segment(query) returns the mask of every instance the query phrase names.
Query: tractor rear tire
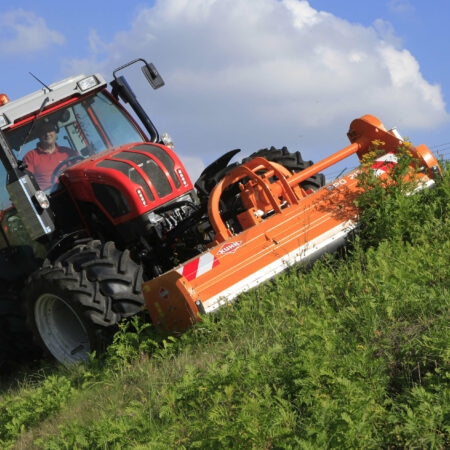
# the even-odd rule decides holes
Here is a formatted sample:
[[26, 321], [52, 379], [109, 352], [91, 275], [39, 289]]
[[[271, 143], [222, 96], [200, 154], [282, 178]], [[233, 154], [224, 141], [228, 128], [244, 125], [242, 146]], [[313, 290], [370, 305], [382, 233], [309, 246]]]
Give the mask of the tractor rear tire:
[[[248, 162], [257, 157], [263, 157], [269, 161], [277, 163], [294, 173], [299, 172], [311, 166], [313, 161], [304, 161], [299, 151], [292, 153], [285, 147], [278, 149], [272, 146], [258, 151], [243, 159], [241, 163], [235, 162], [218, 171], [207, 180], [204, 181], [204, 193], [200, 198], [203, 203], [207, 203], [210, 195], [206, 196], [206, 193], [210, 194], [216, 185], [230, 172], [241, 165]], [[234, 183], [223, 191], [220, 201], [220, 211], [222, 218], [233, 233], [239, 233], [242, 229], [240, 223], [235, 217], [240, 213], [246, 210], [241, 200], [238, 183]], [[325, 185], [325, 176], [322, 174], [317, 174], [301, 182], [300, 186], [306, 191], [310, 190], [315, 191]], [[240, 181], [245, 182], [245, 179]]]
[[[292, 172], [295, 173], [299, 172], [313, 165], [313, 161], [307, 161], [303, 160], [300, 152], [298, 151], [292, 153], [288, 151], [287, 147], [283, 147], [279, 149], [272, 147], [259, 150], [248, 157], [243, 159], [241, 163], [245, 163], [257, 157], [262, 157], [270, 161], [275, 162], [283, 166]], [[325, 177], [323, 174], [319, 173], [307, 179], [299, 185], [305, 190], [311, 189], [315, 191], [325, 185]]]
[[142, 276], [142, 268], [130, 259], [129, 250], [119, 251], [112, 242], [102, 243], [96, 240], [83, 240], [52, 262], [47, 260], [42, 268], [35, 272], [28, 281], [26, 289], [26, 299], [29, 323], [40, 345], [57, 361], [68, 364], [89, 359], [89, 354], [94, 351], [98, 353], [103, 351], [111, 341], [118, 324], [122, 319], [135, 315], [144, 310], [144, 300], [141, 292]]
[[[217, 183], [232, 170], [240, 165], [249, 161], [257, 157], [262, 157], [270, 161], [278, 163], [294, 173], [299, 172], [311, 166], [314, 162], [303, 160], [300, 152], [290, 153], [286, 146], [279, 149], [273, 147], [262, 149], [243, 159], [241, 163], [236, 162], [229, 165], [215, 174], [208, 183], [208, 187], [211, 192]], [[325, 185], [325, 177], [323, 174], [319, 173], [307, 179], [299, 185], [305, 190], [311, 189], [315, 191]]]

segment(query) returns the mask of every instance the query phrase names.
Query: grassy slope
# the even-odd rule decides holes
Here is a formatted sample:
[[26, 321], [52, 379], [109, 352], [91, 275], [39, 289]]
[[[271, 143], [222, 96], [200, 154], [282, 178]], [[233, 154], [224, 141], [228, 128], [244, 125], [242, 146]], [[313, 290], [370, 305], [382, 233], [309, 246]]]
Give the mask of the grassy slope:
[[[430, 192], [407, 197], [398, 191], [389, 196], [377, 188], [362, 203], [377, 202], [377, 208], [365, 208], [361, 238], [345, 258], [317, 262], [310, 271], [292, 271], [279, 277], [276, 281], [242, 296], [238, 305], [220, 311], [218, 320], [208, 317], [202, 324], [176, 341], [155, 342], [147, 328], [136, 323], [139, 333], [132, 333], [125, 326], [110, 350], [109, 359], [100, 368], [97, 362], [70, 369], [45, 369], [41, 375], [0, 396], [0, 446], [63, 448], [123, 448], [129, 446], [164, 448], [179, 446], [209, 448], [251, 448], [390, 447], [443, 448], [449, 445], [450, 402], [449, 379], [449, 335], [450, 225], [448, 211], [450, 200], [450, 182], [448, 174], [442, 185]], [[152, 359], [144, 355], [153, 352]]]

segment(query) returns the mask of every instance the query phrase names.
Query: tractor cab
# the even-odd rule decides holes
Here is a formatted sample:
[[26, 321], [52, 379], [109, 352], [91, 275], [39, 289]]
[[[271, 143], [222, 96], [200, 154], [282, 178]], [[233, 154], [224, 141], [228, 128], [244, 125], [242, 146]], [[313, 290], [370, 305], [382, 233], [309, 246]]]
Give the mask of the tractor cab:
[[[30, 246], [37, 241], [48, 247], [62, 236], [81, 230], [101, 239], [112, 239], [125, 246], [137, 236], [152, 233], [157, 224], [158, 233], [171, 228], [191, 210], [185, 206], [196, 201], [193, 186], [183, 165], [171, 148], [171, 142], [164, 142], [123, 76], [118, 76], [117, 72], [138, 61], [144, 61], [142, 71], [155, 90], [165, 84], [153, 65], [139, 58], [114, 70], [110, 90], [101, 74], [73, 76], [12, 102], [4, 94], [0, 99], [0, 155], [3, 164], [0, 168], [0, 211], [6, 211], [23, 224], [22, 229], [28, 232]], [[44, 144], [46, 129], [54, 135], [54, 145], [49, 153]], [[124, 109], [123, 103], [128, 104], [141, 125]], [[9, 243], [7, 234], [11, 228], [3, 228], [4, 241]], [[172, 219], [165, 217], [167, 209], [171, 211]], [[165, 209], [158, 215], [158, 209]]]
[[[137, 142], [145, 142], [146, 138], [131, 118], [108, 93], [107, 91], [101, 90], [79, 98], [75, 97], [66, 101], [55, 109], [41, 113], [39, 117], [33, 116], [8, 129], [5, 134], [8, 141], [18, 161], [25, 161], [28, 154], [39, 148], [41, 136], [46, 126], [54, 127], [57, 139], [56, 144], [59, 149], [69, 149], [61, 154], [60, 161], [54, 167], [45, 185], [40, 187], [48, 193], [55, 191], [59, 186], [59, 175], [65, 169], [78, 162], [97, 154], [125, 144]], [[42, 156], [42, 164], [44, 164], [46, 154]], [[43, 152], [37, 154], [38, 159]], [[32, 172], [31, 167], [25, 167]]]

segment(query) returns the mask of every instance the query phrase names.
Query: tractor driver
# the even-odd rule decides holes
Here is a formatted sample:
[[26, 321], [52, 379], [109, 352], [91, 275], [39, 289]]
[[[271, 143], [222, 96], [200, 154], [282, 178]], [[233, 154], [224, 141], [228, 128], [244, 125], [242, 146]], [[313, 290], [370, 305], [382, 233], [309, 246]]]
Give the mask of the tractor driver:
[[77, 152], [71, 148], [60, 146], [56, 143], [59, 129], [56, 124], [48, 122], [44, 122], [41, 126], [38, 133], [39, 141], [36, 148], [28, 152], [23, 159], [26, 164], [28, 169], [34, 174], [37, 182], [42, 190], [48, 190], [52, 185], [52, 176], [57, 166], [63, 161], [72, 156], [76, 156]]

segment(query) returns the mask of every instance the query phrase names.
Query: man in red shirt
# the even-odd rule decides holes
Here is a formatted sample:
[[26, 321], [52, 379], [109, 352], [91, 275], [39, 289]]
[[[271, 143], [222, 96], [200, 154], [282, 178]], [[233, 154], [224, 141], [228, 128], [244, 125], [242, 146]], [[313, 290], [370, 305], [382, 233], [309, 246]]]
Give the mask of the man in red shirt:
[[56, 167], [63, 161], [72, 156], [79, 155], [76, 151], [70, 148], [57, 145], [58, 129], [57, 125], [46, 121], [41, 127], [39, 131], [39, 137], [40, 141], [35, 149], [28, 152], [23, 159], [26, 164], [28, 169], [34, 174], [37, 182], [42, 190], [48, 190], [52, 185], [52, 175]]

